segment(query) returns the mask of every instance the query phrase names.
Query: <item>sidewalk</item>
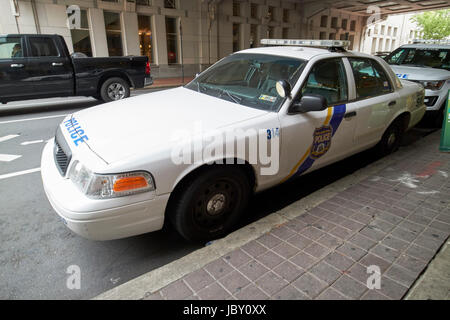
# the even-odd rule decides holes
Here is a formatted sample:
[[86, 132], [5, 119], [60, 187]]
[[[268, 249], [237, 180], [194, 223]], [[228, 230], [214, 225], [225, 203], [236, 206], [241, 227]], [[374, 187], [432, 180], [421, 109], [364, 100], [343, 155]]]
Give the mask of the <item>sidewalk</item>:
[[149, 86], [144, 87], [147, 88], [167, 88], [181, 86], [186, 84], [193, 80], [193, 77], [185, 77], [183, 82], [183, 78], [179, 77], [180, 78], [166, 78], [154, 79], [153, 84]]
[[[440, 131], [438, 131], [324, 188], [286, 207], [172, 263], [150, 272], [100, 295], [96, 299], [315, 299], [403, 299], [413, 286], [416, 293], [408, 298], [420, 298], [420, 283], [426, 282], [429, 272], [423, 273], [427, 266], [450, 235], [450, 155], [438, 151]], [[366, 284], [368, 279], [367, 267], [375, 265], [381, 269], [381, 289], [368, 289]], [[439, 278], [442, 294], [432, 297], [445, 299], [450, 287], [450, 275], [444, 272]], [[435, 260], [448, 260], [449, 254], [439, 254]]]

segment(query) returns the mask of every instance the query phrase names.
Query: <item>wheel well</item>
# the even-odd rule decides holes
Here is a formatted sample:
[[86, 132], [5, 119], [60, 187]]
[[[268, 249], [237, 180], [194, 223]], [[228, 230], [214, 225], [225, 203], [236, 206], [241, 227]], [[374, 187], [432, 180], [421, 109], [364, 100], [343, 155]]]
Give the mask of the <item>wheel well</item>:
[[120, 78], [126, 81], [131, 88], [133, 85], [128, 77], [124, 74], [120, 72], [109, 72], [109, 73], [102, 75], [98, 83], [97, 90], [98, 94], [100, 91], [102, 86], [105, 81], [111, 78], [116, 77]]
[[179, 181], [171, 193], [169, 197], [165, 212], [165, 222], [168, 217], [168, 212], [170, 211], [173, 200], [177, 197], [181, 190], [200, 174], [212, 168], [222, 166], [237, 166], [243, 170], [250, 184], [251, 191], [255, 189], [256, 183], [256, 176], [253, 168], [246, 160], [243, 164], [238, 164], [238, 159], [232, 159], [234, 164], [227, 164], [226, 159], [223, 159], [223, 164], [210, 164], [212, 165], [205, 164], [197, 168], [190, 172]]
[[407, 131], [410, 121], [411, 116], [409, 112], [404, 112], [396, 117], [392, 123], [400, 122], [402, 125], [403, 132]]

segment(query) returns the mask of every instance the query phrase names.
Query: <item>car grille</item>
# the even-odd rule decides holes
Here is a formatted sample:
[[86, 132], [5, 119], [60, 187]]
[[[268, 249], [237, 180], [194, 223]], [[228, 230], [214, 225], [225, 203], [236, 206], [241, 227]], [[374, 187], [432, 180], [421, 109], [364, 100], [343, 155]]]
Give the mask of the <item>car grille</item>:
[[70, 149], [67, 144], [62, 134], [60, 127], [59, 127], [56, 133], [55, 139], [54, 152], [54, 157], [56, 165], [59, 171], [62, 176], [65, 176], [71, 159], [71, 154]]

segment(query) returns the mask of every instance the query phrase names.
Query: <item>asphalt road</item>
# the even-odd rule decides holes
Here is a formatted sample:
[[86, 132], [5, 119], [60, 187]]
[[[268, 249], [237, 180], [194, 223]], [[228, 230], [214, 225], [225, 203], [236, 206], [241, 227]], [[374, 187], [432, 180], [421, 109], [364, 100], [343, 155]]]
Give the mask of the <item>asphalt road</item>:
[[[85, 98], [67, 98], [17, 102], [0, 106], [0, 299], [89, 299], [120, 284], [177, 259], [200, 247], [200, 245], [187, 243], [169, 226], [158, 232], [115, 241], [97, 242], [84, 239], [74, 234], [62, 224], [45, 197], [39, 171], [24, 171], [39, 168], [41, 154], [46, 140], [52, 138], [58, 125], [66, 114], [98, 104], [96, 100]], [[360, 154], [318, 171], [255, 196], [251, 202], [248, 214], [241, 222], [241, 226], [263, 217], [376, 160], [377, 156], [371, 151]], [[81, 288], [73, 290], [67, 289], [66, 282], [68, 278], [67, 268], [72, 265], [79, 265], [81, 273]], [[421, 128], [410, 131], [404, 140], [404, 144], [408, 144], [430, 133], [433, 129]], [[133, 94], [149, 93], [147, 89]], [[14, 177], [9, 174], [18, 172], [23, 173]], [[5, 153], [9, 158], [1, 158]]]

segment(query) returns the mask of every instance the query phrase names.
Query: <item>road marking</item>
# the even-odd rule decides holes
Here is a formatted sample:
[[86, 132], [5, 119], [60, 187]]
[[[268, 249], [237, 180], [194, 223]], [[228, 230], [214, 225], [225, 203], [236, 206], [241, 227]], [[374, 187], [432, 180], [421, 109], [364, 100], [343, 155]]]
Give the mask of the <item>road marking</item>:
[[36, 140], [32, 141], [26, 141], [21, 143], [21, 145], [26, 145], [40, 143], [44, 142], [44, 140]]
[[40, 120], [54, 118], [60, 117], [64, 117], [68, 115], [69, 114], [61, 114], [63, 115], [58, 115], [42, 117], [32, 118], [24, 119], [14, 120], [4, 121], [0, 122], [0, 124], [4, 124], [11, 123], [27, 121]]
[[0, 137], [0, 142], [3, 142], [19, 136], [20, 135], [14, 134], [10, 135], [9, 135], [2, 137]]
[[0, 154], [0, 161], [7, 162], [8, 162], [12, 161], [21, 157], [21, 155], [14, 155], [4, 154]]
[[1, 175], [0, 176], [0, 180], [12, 177], [23, 175], [40, 171], [42, 169], [40, 168], [33, 168], [35, 169], [31, 169], [17, 172]]

